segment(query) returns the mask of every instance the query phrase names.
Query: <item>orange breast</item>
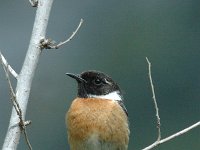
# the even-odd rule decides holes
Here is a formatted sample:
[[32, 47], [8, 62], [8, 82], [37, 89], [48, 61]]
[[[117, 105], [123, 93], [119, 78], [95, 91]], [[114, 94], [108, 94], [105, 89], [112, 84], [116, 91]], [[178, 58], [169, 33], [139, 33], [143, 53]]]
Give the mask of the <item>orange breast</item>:
[[78, 98], [73, 101], [69, 110], [66, 115], [66, 123], [67, 125], [69, 142], [74, 143], [72, 142], [86, 140], [94, 133], [98, 135], [100, 140], [110, 142], [119, 143], [117, 144], [127, 145], [129, 140], [129, 135], [128, 120], [126, 115], [121, 107], [117, 102], [110, 100], [105, 99], [85, 98]]

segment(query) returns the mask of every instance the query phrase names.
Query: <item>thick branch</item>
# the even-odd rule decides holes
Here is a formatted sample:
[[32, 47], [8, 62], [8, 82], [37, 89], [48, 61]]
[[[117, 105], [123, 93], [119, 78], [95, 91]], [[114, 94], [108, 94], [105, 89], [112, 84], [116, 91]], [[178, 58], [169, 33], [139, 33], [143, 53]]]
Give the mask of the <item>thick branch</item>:
[[[22, 112], [22, 117], [24, 121], [28, 101], [32, 82], [38, 62], [41, 51], [40, 45], [40, 41], [44, 36], [45, 38], [46, 30], [47, 26], [50, 12], [53, 1], [54, 0], [39, 0], [38, 3], [38, 7], [36, 13], [36, 14], [32, 35], [27, 53], [20, 73], [18, 77], [16, 89], [16, 99], [19, 104], [20, 107]], [[14, 108], [13, 107], [10, 122], [6, 137], [4, 143], [2, 150], [16, 150], [19, 142], [21, 130], [18, 124], [20, 120]]]

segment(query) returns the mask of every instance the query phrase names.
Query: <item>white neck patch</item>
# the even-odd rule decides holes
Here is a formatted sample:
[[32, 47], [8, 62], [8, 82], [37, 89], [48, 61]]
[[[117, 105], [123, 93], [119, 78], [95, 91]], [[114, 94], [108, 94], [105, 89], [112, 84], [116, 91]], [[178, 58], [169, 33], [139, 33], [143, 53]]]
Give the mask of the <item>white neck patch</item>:
[[99, 98], [113, 100], [118, 101], [122, 101], [122, 97], [120, 95], [118, 91], [115, 91], [108, 94], [104, 95], [93, 95], [89, 94], [88, 97], [93, 98]]

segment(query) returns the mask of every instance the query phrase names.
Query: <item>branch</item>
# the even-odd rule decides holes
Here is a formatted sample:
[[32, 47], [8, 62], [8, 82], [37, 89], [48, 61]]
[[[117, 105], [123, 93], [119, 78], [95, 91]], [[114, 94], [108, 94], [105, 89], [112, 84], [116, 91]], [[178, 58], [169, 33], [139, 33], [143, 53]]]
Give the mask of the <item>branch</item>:
[[174, 134], [159, 141], [154, 142], [154, 143], [147, 147], [141, 150], [148, 150], [152, 149], [157, 146], [161, 144], [171, 140], [179, 136], [184, 134], [197, 127], [200, 126], [200, 121], [196, 123], [178, 132]]
[[29, 139], [28, 136], [26, 128], [27, 125], [31, 124], [31, 123], [30, 119], [29, 121], [22, 122], [24, 123], [20, 125], [22, 126], [19, 127], [21, 127], [25, 137], [26, 142], [28, 146], [29, 150], [32, 150], [32, 147]]
[[[13, 89], [13, 86], [12, 86], [9, 74], [8, 65], [7, 63], [5, 64], [2, 63], [2, 66], [4, 70], [6, 77], [6, 78], [8, 82], [10, 93], [12, 102], [15, 109], [18, 115], [20, 116], [21, 108], [20, 110], [19, 105], [17, 101], [16, 102], [16, 97], [15, 93]], [[1, 60], [3, 63], [2, 59]]]
[[40, 49], [45, 49], [43, 48], [50, 49], [58, 49], [58, 48], [72, 40], [75, 35], [76, 35], [80, 28], [83, 22], [83, 19], [81, 19], [79, 24], [76, 29], [68, 39], [64, 41], [59, 43], [59, 44], [56, 45], [55, 43], [56, 42], [50, 39], [44, 39], [44, 38], [40, 41], [41, 43], [40, 47], [42, 48]]
[[0, 50], [0, 62], [3, 63], [1, 64], [7, 68], [7, 69], [12, 75], [14, 77], [17, 79], [18, 75], [13, 68], [9, 65], [7, 61], [1, 52]]
[[59, 43], [55, 48], [58, 48], [63, 45], [69, 42], [76, 34], [80, 28], [83, 22], [83, 19], [81, 19], [79, 24], [76, 29], [68, 39], [64, 41]]
[[[1, 58], [1, 62], [3, 62], [5, 63], [2, 63], [3, 68], [6, 76], [6, 80], [7, 79], [10, 91], [10, 92], [12, 103], [16, 112], [18, 116], [20, 121], [19, 124], [19, 125], [25, 136], [25, 139], [29, 148], [29, 150], [32, 150], [32, 147], [28, 138], [27, 132], [26, 130], [26, 126], [31, 123], [29, 122], [31, 121], [26, 121], [26, 124], [24, 121], [22, 117], [22, 111], [19, 104], [16, 99], [16, 95], [14, 91], [13, 86], [12, 86], [9, 74], [9, 72], [12, 72], [10, 71], [9, 70], [9, 66], [7, 62], [1, 53], [0, 51]], [[3, 60], [4, 58], [4, 61]]]
[[154, 104], [156, 112], [157, 123], [158, 135], [157, 140], [158, 142], [161, 138], [161, 131], [160, 126], [161, 126], [159, 114], [159, 111], [156, 99], [154, 87], [153, 82], [151, 75], [151, 64], [147, 57], [146, 56], [146, 60], [148, 64], [149, 76], [150, 83], [151, 85], [152, 92], [153, 98], [152, 96]]
[[152, 78], [151, 73], [151, 64], [147, 57], [146, 56], [146, 60], [148, 64], [149, 76], [149, 78], [151, 86], [153, 98], [155, 108], [156, 112], [157, 122], [158, 133], [158, 137], [156, 141], [154, 143], [147, 147], [141, 150], [150, 150], [161, 144], [171, 140], [174, 138], [175, 138], [190, 131], [191, 130], [199, 126], [200, 126], [200, 121], [190, 126], [189, 127], [182, 130], [166, 138], [162, 139], [161, 138], [161, 131], [160, 127], [161, 123], [160, 122], [159, 111], [158, 106], [156, 100], [155, 92]]
[[[45, 36], [50, 12], [53, 1], [54, 0], [39, 0], [34, 24], [31, 38], [28, 50], [20, 73], [17, 79], [16, 91], [15, 98], [17, 103], [16, 104], [20, 106], [21, 116], [22, 120], [24, 120], [26, 113], [27, 106], [29, 98], [32, 82], [41, 52], [40, 43], [40, 39]], [[18, 145], [22, 128], [23, 128], [24, 133], [27, 141], [27, 134], [25, 128], [26, 124], [31, 121], [25, 122], [20, 121], [19, 116], [17, 111], [16, 113], [15, 107], [13, 107], [9, 125], [7, 133], [4, 142], [2, 150], [16, 150]]]

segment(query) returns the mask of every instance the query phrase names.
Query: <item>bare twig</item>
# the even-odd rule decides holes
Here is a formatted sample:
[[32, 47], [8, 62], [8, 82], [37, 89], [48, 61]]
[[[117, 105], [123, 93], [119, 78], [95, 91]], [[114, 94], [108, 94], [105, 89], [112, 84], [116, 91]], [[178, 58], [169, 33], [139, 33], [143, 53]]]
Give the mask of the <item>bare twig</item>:
[[56, 45], [55, 43], [56, 42], [50, 39], [41, 39], [40, 43], [41, 45], [40, 44], [41, 49], [45, 49], [43, 48], [50, 49], [58, 49], [58, 48], [72, 40], [75, 35], [76, 35], [80, 28], [83, 22], [83, 19], [81, 19], [79, 24], [76, 29], [68, 39], [64, 41], [59, 43], [59, 44]]
[[159, 141], [154, 142], [154, 143], [147, 147], [141, 150], [150, 150], [161, 144], [166, 142], [172, 140], [172, 139], [177, 137], [188, 132], [193, 129], [199, 126], [200, 126], [200, 121], [196, 123], [178, 132], [174, 134]]
[[[9, 66], [6, 60], [0, 52], [1, 58], [0, 57], [1, 61], [2, 62], [5, 62], [3, 63], [2, 64], [6, 77], [6, 78], [8, 82], [10, 92], [12, 103], [16, 111], [20, 121], [19, 124], [19, 125], [25, 136], [25, 139], [29, 148], [29, 150], [32, 150], [32, 147], [28, 138], [27, 132], [26, 130], [26, 126], [30, 124], [31, 121], [26, 121], [25, 123], [22, 117], [22, 111], [19, 104], [16, 99], [16, 95], [15, 93], [10, 79], [9, 72], [12, 72], [10, 71], [9, 70]], [[4, 61], [3, 60], [4, 58]]]
[[30, 3], [32, 7], [37, 7], [38, 3], [38, 0], [29, 0]]
[[148, 64], [149, 76], [150, 83], [151, 85], [152, 92], [153, 98], [152, 96], [154, 104], [156, 112], [157, 124], [158, 135], [157, 140], [158, 142], [161, 138], [161, 131], [160, 126], [161, 126], [159, 114], [159, 110], [156, 99], [154, 87], [153, 82], [151, 75], [151, 64], [147, 57], [146, 56], [146, 60]]
[[25, 124], [24, 125], [23, 134], [24, 132], [26, 142], [28, 146], [29, 150], [32, 150], [32, 147], [30, 142], [28, 136]]
[[80, 28], [83, 22], [83, 19], [81, 19], [79, 24], [76, 29], [68, 39], [64, 41], [59, 43], [56, 47], [57, 48], [58, 48], [63, 45], [69, 42], [76, 34]]
[[8, 82], [10, 93], [12, 102], [15, 109], [18, 115], [20, 115], [20, 111], [17, 106], [17, 102], [16, 104], [15, 99], [16, 96], [12, 86], [11, 81], [9, 76], [8, 65], [6, 67], [3, 63], [2, 65], [6, 76], [6, 78]]
[[160, 122], [159, 111], [156, 99], [154, 87], [152, 78], [151, 73], [151, 64], [147, 57], [146, 56], [146, 60], [148, 64], [149, 76], [149, 78], [151, 86], [153, 98], [155, 108], [156, 112], [157, 121], [158, 135], [157, 139], [154, 143], [147, 147], [141, 150], [150, 150], [161, 144], [171, 140], [172, 139], [186, 133], [191, 130], [199, 126], [200, 126], [200, 121], [190, 126], [189, 127], [182, 130], [166, 138], [162, 139], [161, 138], [161, 131], [160, 127], [161, 123]]
[[31, 121], [30, 120], [26, 121], [24, 121], [20, 119], [20, 121], [19, 125], [24, 134], [26, 142], [28, 146], [29, 150], [32, 150], [32, 147], [29, 139], [28, 136], [27, 132], [26, 127], [31, 124]]
[[18, 75], [13, 68], [9, 65], [7, 61], [1, 52], [0, 50], [0, 60], [2, 64], [3, 65], [8, 67], [6, 67], [8, 70], [12, 75], [14, 77], [17, 79]]

